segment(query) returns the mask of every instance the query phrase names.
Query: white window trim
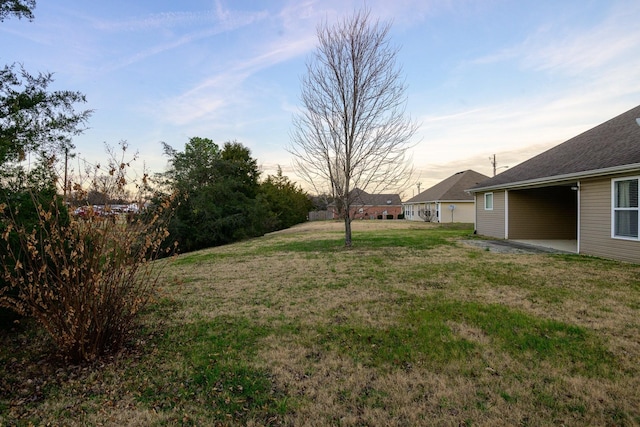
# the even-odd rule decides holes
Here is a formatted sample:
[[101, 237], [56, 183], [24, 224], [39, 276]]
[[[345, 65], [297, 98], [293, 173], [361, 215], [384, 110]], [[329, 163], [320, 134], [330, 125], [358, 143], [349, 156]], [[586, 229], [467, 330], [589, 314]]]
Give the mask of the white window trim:
[[613, 239], [633, 241], [640, 241], [640, 232], [638, 237], [621, 236], [615, 235], [615, 211], [637, 211], [638, 213], [639, 229], [640, 227], [640, 202], [638, 207], [626, 208], [616, 208], [615, 205], [615, 184], [620, 181], [637, 180], [640, 187], [640, 176], [631, 176], [629, 177], [625, 177], [613, 179], [611, 181], [611, 236]]
[[[491, 211], [494, 209], [494, 202], [495, 200], [493, 191], [488, 193], [484, 193], [484, 210]], [[491, 195], [491, 206], [489, 209], [487, 206], [487, 196], [490, 195]]]

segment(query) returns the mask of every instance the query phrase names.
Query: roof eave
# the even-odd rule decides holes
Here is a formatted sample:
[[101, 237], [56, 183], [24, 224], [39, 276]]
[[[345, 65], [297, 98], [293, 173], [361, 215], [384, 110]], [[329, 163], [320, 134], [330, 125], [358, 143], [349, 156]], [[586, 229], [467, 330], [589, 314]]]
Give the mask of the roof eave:
[[475, 188], [464, 190], [473, 193], [502, 189], [509, 189], [547, 186], [548, 184], [555, 183], [559, 184], [586, 178], [593, 178], [603, 176], [640, 170], [640, 163], [630, 164], [580, 172], [533, 179], [508, 183], [499, 184], [490, 186]]
[[409, 201], [401, 203], [404, 205], [409, 204], [414, 204], [435, 203], [457, 203], [466, 202], [473, 203], [475, 199], [435, 199], [437, 200], [415, 201], [411, 202]]

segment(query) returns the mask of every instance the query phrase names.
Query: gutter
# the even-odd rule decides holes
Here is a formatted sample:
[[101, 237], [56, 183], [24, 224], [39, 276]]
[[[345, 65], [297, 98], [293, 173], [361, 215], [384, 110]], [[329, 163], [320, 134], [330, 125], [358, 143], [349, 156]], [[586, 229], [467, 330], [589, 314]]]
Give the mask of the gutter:
[[[402, 202], [403, 205], [408, 204], [415, 204], [436, 203], [460, 203], [462, 202], [473, 203], [474, 201], [473, 197], [469, 199], [441, 199], [424, 201], [414, 202]], [[467, 191], [469, 190], [464, 190]]]
[[579, 172], [539, 178], [508, 183], [499, 184], [483, 187], [469, 189], [464, 191], [472, 193], [503, 189], [514, 189], [530, 187], [530, 188], [547, 186], [550, 184], [568, 183], [579, 179], [600, 177], [603, 176], [640, 170], [640, 162], [632, 164]]

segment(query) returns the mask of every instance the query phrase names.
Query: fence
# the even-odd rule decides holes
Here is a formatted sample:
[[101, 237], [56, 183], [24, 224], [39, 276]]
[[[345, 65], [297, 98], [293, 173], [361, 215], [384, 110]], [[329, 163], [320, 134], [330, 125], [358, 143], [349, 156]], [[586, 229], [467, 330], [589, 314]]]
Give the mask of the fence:
[[310, 221], [330, 220], [333, 219], [333, 215], [332, 211], [324, 210], [322, 211], [310, 211], [308, 215], [309, 222]]

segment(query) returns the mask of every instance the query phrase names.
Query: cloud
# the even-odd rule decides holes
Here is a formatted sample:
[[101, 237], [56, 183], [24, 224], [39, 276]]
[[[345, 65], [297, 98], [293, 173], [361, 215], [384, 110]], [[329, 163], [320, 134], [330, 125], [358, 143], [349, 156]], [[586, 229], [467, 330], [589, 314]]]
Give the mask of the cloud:
[[[84, 18], [92, 23], [93, 27], [104, 33], [113, 33], [117, 34], [132, 32], [146, 34], [153, 34], [160, 30], [165, 33], [164, 41], [130, 54], [122, 56], [99, 68], [103, 72], [111, 72], [129, 66], [165, 52], [183, 47], [198, 41], [245, 27], [268, 18], [269, 14], [263, 10], [247, 11], [231, 10], [223, 7], [221, 2], [216, 1], [215, 9], [195, 12], [187, 11], [175, 11], [150, 14], [141, 17], [122, 20], [97, 20], [93, 18]], [[186, 33], [176, 36], [184, 28], [189, 29]], [[129, 44], [125, 44], [122, 50], [126, 50]], [[152, 40], [158, 40], [155, 35]], [[113, 40], [109, 36], [107, 40]]]
[[536, 32], [517, 44], [473, 60], [474, 64], [491, 64], [513, 60], [518, 62], [523, 69], [563, 74], [569, 76], [578, 76], [587, 71], [597, 70], [619, 61], [626, 61], [631, 57], [640, 57], [640, 27], [637, 23], [640, 19], [640, 4], [636, 2], [619, 2], [612, 5], [610, 13], [599, 22], [591, 27], [567, 27], [563, 24], [548, 22], [538, 28]]
[[[299, 58], [312, 51], [316, 44], [316, 25], [323, 20], [331, 21], [361, 6], [358, 2], [322, 2], [311, 0], [302, 2], [291, 2], [277, 12], [261, 20], [266, 21], [274, 21], [275, 32], [264, 31], [264, 39], [252, 45], [250, 49], [237, 45], [235, 49], [246, 56], [226, 65], [223, 71], [210, 76], [195, 84], [187, 91], [171, 99], [165, 100], [161, 113], [164, 119], [176, 124], [182, 125], [209, 118], [220, 118], [221, 111], [243, 103], [249, 98], [250, 94], [244, 91], [243, 85], [250, 77], [264, 70], [295, 58]], [[385, 2], [374, 3], [371, 13], [384, 19], [393, 16], [394, 11], [403, 10], [421, 2], [406, 1], [396, 7], [391, 7]], [[227, 16], [232, 13], [228, 11], [222, 12], [218, 11], [218, 16]], [[257, 22], [247, 22], [246, 25], [257, 25]]]
[[525, 68], [562, 73], [572, 76], [578, 76], [586, 71], [596, 70], [600, 68], [627, 56], [639, 54], [638, 47], [640, 43], [640, 31], [636, 28], [630, 31], [624, 31], [614, 25], [609, 24], [585, 33], [572, 35], [564, 39], [541, 46], [536, 42], [531, 43], [527, 42], [522, 47], [523, 52], [528, 52], [522, 59], [522, 64]]
[[163, 119], [178, 125], [183, 125], [214, 116], [223, 108], [243, 103], [250, 95], [244, 91], [243, 83], [254, 74], [264, 69], [290, 59], [308, 51], [310, 44], [309, 40], [292, 40], [285, 44], [279, 43], [265, 46], [263, 51], [256, 56], [231, 64], [223, 71], [208, 77], [180, 95], [164, 101], [161, 112]]
[[136, 52], [128, 56], [122, 57], [111, 63], [101, 68], [101, 72], [111, 72], [131, 65], [167, 51], [179, 48], [198, 40], [214, 36], [222, 33], [226, 31], [226, 29], [218, 27], [213, 28], [197, 32], [193, 32], [178, 38], [173, 39], [168, 42], [160, 44], [157, 44], [147, 49]]
[[640, 68], [640, 57], [630, 68], [626, 65], [609, 67], [599, 76], [589, 81], [574, 85], [567, 84], [567, 88], [542, 91], [535, 96], [513, 98], [506, 102], [489, 102], [464, 110], [446, 110], [421, 117], [422, 126], [417, 134], [423, 140], [416, 149], [413, 162], [423, 177], [431, 177], [435, 180], [444, 178], [460, 170], [474, 169], [482, 173], [490, 172], [489, 155], [498, 154], [501, 164], [513, 166], [551, 147], [567, 140], [635, 106], [640, 95], [640, 83], [633, 73]]
[[266, 17], [267, 13], [261, 10], [248, 12], [236, 10], [232, 11], [223, 7], [221, 2], [217, 1], [215, 9], [194, 12], [190, 11], [175, 11], [150, 14], [140, 17], [121, 20], [92, 20], [94, 28], [102, 31], [113, 32], [136, 32], [160, 29], [166, 29], [214, 24], [223, 30], [228, 31], [245, 26], [248, 22], [252, 22]]
[[153, 30], [159, 28], [163, 29], [196, 24], [200, 24], [205, 22], [214, 21], [216, 16], [213, 11], [208, 11], [204, 12], [167, 12], [152, 14], [142, 17], [115, 21], [97, 20], [93, 22], [94, 28], [102, 31], [115, 32], [133, 32]]
[[552, 30], [553, 23], [547, 24], [519, 43], [466, 63], [456, 71], [456, 75], [473, 76], [475, 72], [486, 72], [487, 65], [496, 65], [495, 72], [498, 76], [505, 69], [509, 70], [509, 78], [516, 77], [529, 85], [526, 93], [499, 99], [484, 98], [481, 103], [469, 104], [463, 110], [456, 106], [435, 106], [431, 113], [418, 118], [422, 125], [418, 133], [422, 140], [414, 158], [416, 167], [426, 173], [431, 170], [442, 178], [475, 165], [489, 169], [488, 155], [497, 154], [511, 167], [552, 146], [560, 143], [637, 105], [640, 94], [640, 82], [637, 71], [640, 67], [640, 3], [616, 3], [605, 18], [588, 27]]
[[184, 125], [213, 116], [223, 109], [246, 102], [251, 95], [243, 85], [252, 76], [264, 70], [295, 58], [299, 58], [314, 48], [316, 40], [314, 32], [304, 31], [287, 25], [287, 32], [267, 36], [259, 43], [252, 44], [251, 48], [240, 46], [233, 48], [245, 56], [220, 66], [223, 70], [207, 77], [194, 85], [183, 93], [163, 102], [164, 107], [161, 113], [164, 119], [176, 124]]

